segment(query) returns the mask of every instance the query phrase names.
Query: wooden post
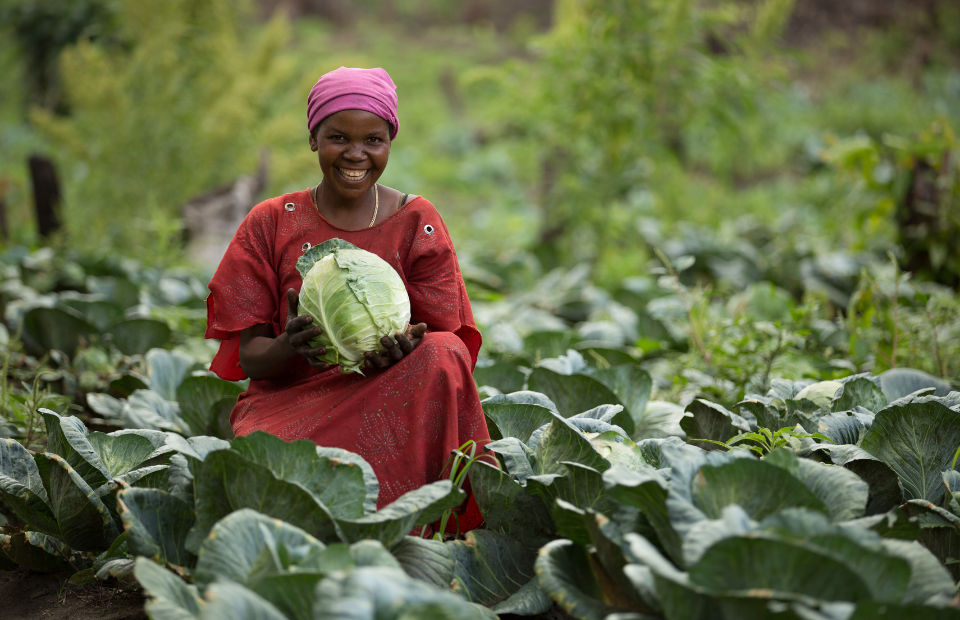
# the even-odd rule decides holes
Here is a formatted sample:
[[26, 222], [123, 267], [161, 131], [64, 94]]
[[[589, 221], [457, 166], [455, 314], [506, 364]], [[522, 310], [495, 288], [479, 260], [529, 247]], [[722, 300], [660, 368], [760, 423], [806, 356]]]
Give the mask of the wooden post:
[[55, 168], [53, 162], [41, 156], [33, 155], [28, 160], [33, 188], [35, 208], [40, 237], [49, 238], [60, 226], [59, 212], [61, 201], [61, 194]]
[[8, 182], [6, 178], [0, 178], [0, 241], [6, 242], [9, 241], [9, 229], [6, 204], [6, 197], [8, 185]]

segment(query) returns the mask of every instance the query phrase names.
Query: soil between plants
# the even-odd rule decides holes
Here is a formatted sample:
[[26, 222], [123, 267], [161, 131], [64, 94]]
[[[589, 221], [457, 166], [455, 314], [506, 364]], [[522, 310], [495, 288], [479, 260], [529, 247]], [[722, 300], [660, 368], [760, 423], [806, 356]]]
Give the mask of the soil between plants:
[[0, 570], [0, 619], [9, 620], [148, 620], [143, 610], [144, 597], [138, 587], [135, 591], [129, 586], [121, 586], [115, 579], [108, 582], [96, 582], [83, 586], [72, 586], [66, 583], [70, 573], [39, 573], [19, 569], [11, 571]]

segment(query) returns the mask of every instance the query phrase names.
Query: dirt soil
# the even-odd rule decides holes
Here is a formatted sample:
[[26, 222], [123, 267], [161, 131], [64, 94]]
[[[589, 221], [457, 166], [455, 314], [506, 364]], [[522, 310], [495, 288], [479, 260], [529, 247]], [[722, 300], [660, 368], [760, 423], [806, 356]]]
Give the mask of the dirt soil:
[[20, 569], [11, 571], [0, 570], [0, 617], [4, 620], [148, 620], [143, 610], [144, 598], [139, 589], [133, 591], [130, 586], [121, 587], [117, 581], [97, 582], [84, 586], [73, 586], [65, 584], [70, 573], [38, 573]]

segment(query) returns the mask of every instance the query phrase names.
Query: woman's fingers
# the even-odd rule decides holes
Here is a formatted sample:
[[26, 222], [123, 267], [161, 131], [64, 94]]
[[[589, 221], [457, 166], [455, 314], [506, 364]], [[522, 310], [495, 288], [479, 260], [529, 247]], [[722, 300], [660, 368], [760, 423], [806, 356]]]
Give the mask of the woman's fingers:
[[401, 333], [396, 333], [396, 339], [397, 345], [404, 355], [407, 355], [413, 352], [415, 346], [407, 336]]
[[382, 369], [391, 365], [389, 358], [380, 355], [375, 352], [370, 351], [365, 353], [365, 357], [367, 362], [367, 367], [372, 368], [378, 368]]
[[[393, 362], [397, 362], [403, 358], [404, 352], [399, 348], [398, 343], [388, 336], [384, 336], [381, 340], [381, 344], [386, 348], [386, 354]], [[398, 334], [396, 335], [400, 336], [403, 334]]]
[[286, 296], [288, 303], [288, 322], [297, 317], [298, 303], [298, 294], [296, 290], [292, 288], [287, 290]]
[[428, 327], [426, 323], [421, 322], [411, 328], [410, 330], [412, 338], [417, 339], [422, 338], [425, 334]]
[[[288, 334], [290, 344], [296, 348], [302, 346], [311, 340], [320, 336], [323, 332], [322, 328], [317, 326], [307, 329], [304, 328], [312, 322], [312, 317], [299, 317], [288, 324]], [[299, 324], [300, 319], [310, 319]]]
[[328, 370], [333, 367], [333, 365], [316, 359], [317, 358], [308, 358], [310, 365], [315, 369], [322, 371]]

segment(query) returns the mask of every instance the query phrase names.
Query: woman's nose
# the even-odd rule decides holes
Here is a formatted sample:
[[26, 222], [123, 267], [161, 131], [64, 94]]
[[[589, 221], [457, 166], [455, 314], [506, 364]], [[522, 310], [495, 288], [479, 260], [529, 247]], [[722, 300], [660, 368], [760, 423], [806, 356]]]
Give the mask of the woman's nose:
[[344, 158], [355, 161], [364, 160], [366, 155], [363, 149], [363, 145], [359, 143], [351, 143], [343, 155]]

